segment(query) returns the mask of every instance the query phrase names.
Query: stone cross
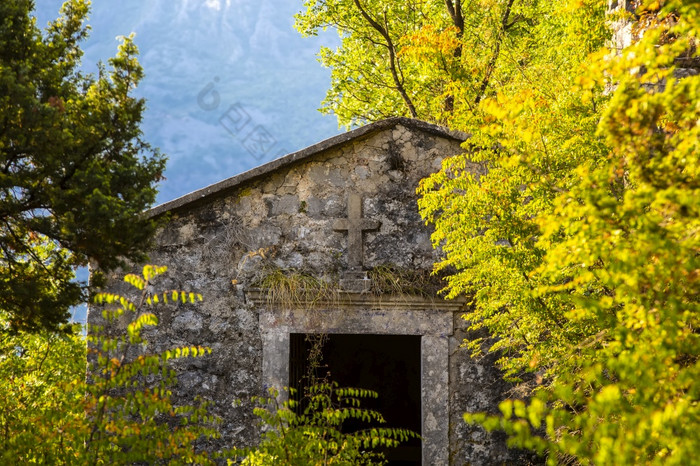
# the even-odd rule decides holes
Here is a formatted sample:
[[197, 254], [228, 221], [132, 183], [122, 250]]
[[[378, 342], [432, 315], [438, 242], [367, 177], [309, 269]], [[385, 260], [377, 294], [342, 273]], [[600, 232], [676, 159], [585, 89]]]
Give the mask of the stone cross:
[[335, 231], [348, 231], [348, 248], [347, 259], [348, 265], [351, 271], [361, 271], [363, 263], [363, 232], [378, 229], [380, 225], [380, 221], [364, 218], [362, 218], [362, 198], [356, 193], [350, 193], [348, 197], [348, 219], [337, 219], [332, 226]]

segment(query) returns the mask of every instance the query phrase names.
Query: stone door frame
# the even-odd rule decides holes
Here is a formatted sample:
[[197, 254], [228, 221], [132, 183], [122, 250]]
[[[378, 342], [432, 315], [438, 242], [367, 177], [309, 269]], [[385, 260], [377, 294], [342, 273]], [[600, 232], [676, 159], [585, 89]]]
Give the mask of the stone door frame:
[[449, 340], [454, 331], [453, 314], [462, 308], [463, 303], [408, 297], [376, 298], [361, 294], [346, 297], [339, 303], [314, 303], [311, 310], [293, 309], [282, 310], [265, 303], [261, 293], [254, 293], [248, 296], [252, 302], [261, 306], [259, 325], [263, 349], [262, 383], [265, 390], [273, 387], [284, 393], [282, 389], [289, 386], [289, 367], [290, 333], [421, 335], [421, 377], [422, 461], [424, 465], [449, 464]]

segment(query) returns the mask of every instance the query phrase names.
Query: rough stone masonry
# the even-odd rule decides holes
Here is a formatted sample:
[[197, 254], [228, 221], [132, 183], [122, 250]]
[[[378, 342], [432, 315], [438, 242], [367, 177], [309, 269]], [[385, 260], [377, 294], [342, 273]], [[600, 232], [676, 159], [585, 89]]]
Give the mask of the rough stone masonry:
[[[497, 403], [506, 397], [508, 388], [490, 356], [475, 361], [460, 344], [470, 336], [465, 330], [463, 302], [447, 302], [430, 292], [380, 289], [372, 280], [372, 271], [428, 275], [437, 256], [430, 242], [431, 232], [418, 215], [416, 188], [420, 180], [440, 168], [443, 157], [461, 153], [460, 144], [467, 136], [416, 120], [394, 118], [356, 129], [152, 209], [149, 214], [154, 217], [169, 216], [150, 255], [150, 262], [170, 268], [158, 284], [159, 288], [194, 290], [203, 293], [205, 302], [162, 308], [159, 326], [146, 335], [155, 351], [182, 345], [205, 345], [214, 349], [211, 356], [179, 363], [180, 376], [174, 398], [188, 402], [196, 393], [214, 402], [213, 411], [223, 418], [222, 437], [228, 445], [247, 446], [257, 443], [259, 427], [249, 404], [237, 407], [233, 401], [266, 394], [266, 387], [289, 385], [289, 342], [291, 333], [420, 335], [420, 356], [422, 464], [528, 464], [528, 458], [521, 452], [506, 449], [504, 437], [464, 423], [461, 415], [467, 411], [497, 411]], [[304, 277], [322, 286], [324, 293], [276, 299], [270, 292], [275, 287], [271, 277]], [[102, 324], [98, 311], [89, 313], [89, 324]]]

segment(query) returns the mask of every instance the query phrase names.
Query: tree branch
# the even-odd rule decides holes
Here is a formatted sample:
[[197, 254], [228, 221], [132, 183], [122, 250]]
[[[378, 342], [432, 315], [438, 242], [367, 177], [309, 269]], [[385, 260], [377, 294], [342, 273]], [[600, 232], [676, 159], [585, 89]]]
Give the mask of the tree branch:
[[[446, 7], [454, 25], [458, 30], [457, 37], [460, 39], [459, 44], [453, 52], [453, 56], [458, 62], [462, 55], [462, 44], [461, 40], [464, 32], [464, 19], [462, 11], [461, 0], [457, 0], [453, 6], [452, 0], [445, 0]], [[446, 112], [451, 113], [454, 111], [454, 95], [449, 95], [445, 97], [444, 104], [444, 108]], [[446, 66], [446, 71], [449, 71]]]
[[451, 0], [444, 0], [449, 13], [454, 25], [458, 28], [459, 32], [459, 37], [461, 37], [464, 30], [464, 18], [462, 13], [461, 0], [456, 0], [455, 5], [453, 5]]
[[483, 78], [479, 87], [475, 101], [475, 105], [478, 105], [482, 99], [488, 86], [500, 53], [501, 44], [505, 33], [509, 27], [517, 21], [515, 21], [509, 25], [509, 19], [513, 4], [514, 4], [515, 0], [509, 0], [502, 17], [500, 30], [496, 40], [494, 53], [490, 59], [486, 69], [486, 73]]
[[386, 29], [369, 15], [362, 6], [358, 0], [354, 0], [355, 4], [363, 17], [386, 41], [388, 46], [390, 70], [397, 90], [401, 96], [409, 110], [412, 117], [417, 119], [418, 115], [414, 105], [407, 93], [403, 85], [403, 81], [399, 76], [396, 63], [397, 61], [395, 47], [387, 29]]

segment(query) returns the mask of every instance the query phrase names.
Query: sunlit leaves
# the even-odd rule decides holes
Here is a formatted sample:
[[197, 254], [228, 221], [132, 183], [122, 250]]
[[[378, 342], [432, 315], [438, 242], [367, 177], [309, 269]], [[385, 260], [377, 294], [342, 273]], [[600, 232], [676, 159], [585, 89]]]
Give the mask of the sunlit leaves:
[[177, 291], [173, 291], [167, 292], [167, 291], [160, 294], [154, 294], [146, 298], [146, 303], [150, 305], [154, 304], [163, 303], [168, 303], [169, 299], [172, 302], [178, 302], [179, 299], [183, 303], [188, 303], [186, 302], [194, 303], [203, 299], [201, 294], [191, 292]]
[[[212, 464], [211, 454], [194, 449], [194, 443], [200, 439], [216, 437], [217, 418], [208, 413], [208, 403], [198, 399], [194, 405], [173, 405], [171, 389], [176, 382], [176, 373], [169, 363], [182, 358], [201, 357], [211, 354], [211, 348], [199, 346], [186, 346], [155, 353], [147, 351], [148, 343], [141, 334], [145, 328], [158, 325], [154, 313], [144, 312], [146, 290], [153, 287], [152, 280], [166, 268], [147, 265], [140, 276], [130, 275], [124, 280], [141, 293], [141, 297], [131, 298], [112, 293], [101, 293], [96, 296], [96, 304], [111, 307], [104, 315], [113, 321], [122, 316], [129, 317], [125, 333], [110, 336], [106, 332], [114, 328], [92, 328], [87, 341], [78, 332], [70, 334], [21, 334], [0, 339], [0, 385], [4, 394], [0, 400], [0, 426], [5, 435], [0, 435], [0, 459], [6, 462], [57, 464], [131, 464], [136, 462], [186, 464]], [[86, 348], [90, 370], [86, 373]]]
[[80, 452], [80, 445], [84, 414], [81, 409], [84, 393], [86, 344], [78, 329], [71, 333], [57, 334], [46, 333], [32, 334], [19, 333], [11, 336], [7, 334], [0, 338], [0, 432], [0, 462], [5, 464], [26, 463], [36, 460], [56, 464], [71, 464]]
[[304, 398], [304, 411], [299, 415], [296, 401], [291, 400], [278, 404], [279, 393], [274, 389], [270, 389], [270, 398], [254, 397], [253, 402], [257, 405], [253, 413], [261, 418], [266, 431], [258, 448], [236, 450], [236, 456], [242, 459], [242, 465], [300, 465], [361, 464], [365, 465], [384, 464], [383, 455], [372, 449], [391, 448], [418, 436], [415, 432], [399, 428], [369, 427], [345, 434], [342, 430], [343, 423], [348, 420], [356, 420], [371, 424], [385, 423], [383, 416], [378, 412], [359, 407], [363, 398], [377, 398], [378, 394], [371, 390], [355, 388], [340, 388], [336, 382], [319, 381], [308, 388]]
[[[596, 464], [682, 464], [700, 444], [692, 426], [699, 422], [696, 381], [700, 375], [698, 325], [698, 211], [700, 195], [697, 177], [700, 110], [698, 73], [677, 68], [697, 54], [698, 12], [683, 2], [664, 2], [661, 14], [658, 3], [638, 12], [637, 41], [618, 53], [594, 50], [596, 27], [588, 31], [582, 25], [603, 24], [589, 2], [572, 2], [570, 8], [537, 25], [542, 41], [529, 47], [530, 60], [521, 80], [514, 79], [481, 104], [482, 123], [470, 127], [469, 158], [482, 161], [489, 172], [476, 178], [464, 174], [464, 156], [447, 159], [441, 171], [421, 183], [421, 213], [435, 225], [434, 243], [446, 254], [438, 268], [454, 267], [457, 271], [449, 281], [450, 295], [467, 294], [473, 297], [474, 311], [467, 316], [474, 327], [486, 326], [500, 340], [491, 348], [504, 352], [499, 361], [510, 376], [536, 372], [532, 401], [508, 401], [502, 405], [503, 418], [468, 413], [466, 420], [508, 432], [514, 444], [548, 453], [552, 465], [571, 457]], [[552, 51], [557, 54], [554, 68], [536, 57], [552, 59]], [[548, 436], [539, 438], [543, 423]], [[583, 44], [580, 50], [568, 47], [573, 43]]]

